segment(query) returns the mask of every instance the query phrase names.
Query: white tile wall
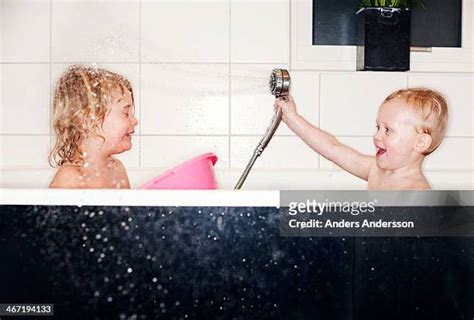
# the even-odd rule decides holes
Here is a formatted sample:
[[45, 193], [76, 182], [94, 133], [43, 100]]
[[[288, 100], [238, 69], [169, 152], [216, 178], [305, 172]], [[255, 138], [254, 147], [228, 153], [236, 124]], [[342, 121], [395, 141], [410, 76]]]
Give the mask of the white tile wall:
[[51, 38], [52, 61], [57, 62], [70, 62], [74, 61], [95, 62], [139, 62], [139, 17], [140, 5], [139, 0], [113, 1], [102, 1], [52, 0], [52, 25]]
[[141, 117], [141, 133], [147, 134], [228, 134], [229, 130], [229, 74], [227, 65], [215, 64], [145, 64], [141, 66], [142, 84], [142, 114], [147, 116]]
[[435, 76], [429, 74], [409, 75], [409, 87], [426, 87], [437, 90], [446, 96], [448, 104], [448, 111], [449, 115], [448, 128], [446, 134], [448, 136], [474, 136], [474, 102], [473, 98], [474, 78], [473, 74], [439, 74]]
[[426, 158], [425, 169], [428, 170], [474, 170], [474, 138], [445, 138], [445, 139], [436, 151], [431, 155]]
[[50, 149], [50, 140], [49, 135], [17, 135], [13, 136], [5, 135], [0, 135], [0, 147], [1, 153], [0, 167], [44, 167], [48, 166], [48, 157]]
[[[231, 64], [231, 134], [263, 134], [269, 124], [274, 112], [273, 104], [275, 99], [269, 92], [268, 80], [273, 68], [284, 68], [288, 69], [288, 65], [265, 65], [243, 64]], [[278, 129], [277, 134], [288, 133], [287, 129], [282, 127]]]
[[[289, 68], [292, 79], [292, 90], [299, 112], [312, 123], [335, 135], [361, 152], [374, 153], [372, 139], [378, 107], [390, 92], [409, 86], [427, 86], [441, 91], [447, 96], [450, 106], [448, 137], [437, 151], [426, 159], [426, 170], [474, 170], [473, 73], [399, 73], [333, 72], [321, 70], [290, 70], [290, 0], [188, 0], [184, 1], [158, 0], [130, 0], [122, 1], [100, 0], [1, 0], [0, 110], [1, 167], [46, 167], [50, 141], [50, 121], [51, 95], [59, 75], [68, 65], [78, 62], [91, 63], [124, 74], [133, 83], [139, 124], [136, 130], [132, 150], [119, 156], [127, 167], [161, 171], [205, 152], [215, 152], [219, 158], [217, 167], [223, 170], [233, 169], [239, 171], [246, 165], [272, 116], [274, 99], [268, 92], [268, 78], [273, 67]], [[293, 169], [308, 173], [337, 168], [316, 154], [282, 124], [270, 145], [255, 165], [256, 169]]]
[[[5, 108], [3, 106], [3, 95], [4, 79], [3, 74], [4, 64], [0, 63], [0, 132], [4, 130], [3, 129], [2, 120], [4, 116], [4, 110]], [[1, 42], [0, 45], [1, 47]]]
[[240, 62], [261, 63], [288, 63], [289, 59], [289, 0], [231, 0], [231, 61], [234, 63]]
[[170, 168], [195, 157], [205, 153], [212, 152], [218, 156], [218, 160], [216, 164], [216, 168], [227, 168], [229, 164], [228, 149], [229, 146], [227, 137], [210, 136], [206, 137], [198, 136], [141, 136], [141, 167], [153, 167]]
[[398, 89], [407, 87], [407, 75], [400, 73], [385, 73], [366, 72], [362, 73], [347, 73], [321, 74], [321, 127], [334, 135], [372, 135], [375, 127], [375, 123], [379, 107], [383, 102], [386, 96]]
[[[289, 68], [285, 65], [262, 65], [246, 64], [234, 65], [231, 66], [231, 133], [234, 135], [263, 134], [269, 125], [274, 112], [273, 105], [275, 98], [269, 93], [268, 82], [269, 75], [274, 68]], [[298, 112], [312, 122], [318, 123], [319, 119], [319, 103], [318, 99], [319, 93], [319, 74], [312, 72], [305, 72], [297, 71], [291, 73], [291, 90], [292, 94], [295, 98], [298, 108]], [[275, 135], [294, 135], [283, 122], [278, 129]]]
[[[296, 137], [283, 137], [275, 136], [267, 147], [262, 155], [256, 161], [254, 168], [267, 169], [285, 168], [290, 169], [318, 169], [318, 156], [299, 139]], [[249, 137], [231, 137], [231, 168], [240, 169], [245, 168], [261, 138], [260, 136], [253, 136]]]
[[143, 62], [229, 62], [230, 26], [229, 22], [230, 18], [229, 13], [230, 2], [226, 0], [200, 1], [182, 1], [144, 0], [142, 6], [141, 24], [142, 36], [141, 53]]
[[0, 85], [2, 86], [1, 105], [0, 134], [49, 134], [49, 107], [50, 103], [49, 98], [50, 87], [49, 82], [49, 64], [2, 64]]
[[0, 44], [1, 48], [0, 57], [0, 62], [49, 62], [50, 58], [50, 0], [2, 0], [0, 3], [0, 11], [1, 39]]

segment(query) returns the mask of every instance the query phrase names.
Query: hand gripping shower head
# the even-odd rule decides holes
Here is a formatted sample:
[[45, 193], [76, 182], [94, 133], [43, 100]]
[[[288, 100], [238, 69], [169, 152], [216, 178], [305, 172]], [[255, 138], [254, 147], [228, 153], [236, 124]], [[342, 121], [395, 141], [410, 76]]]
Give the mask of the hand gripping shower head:
[[[261, 155], [273, 136], [282, 120], [282, 113], [281, 109], [276, 109], [271, 122], [265, 134], [257, 146], [252, 157], [236, 185], [233, 189], [240, 189], [245, 181], [257, 158]], [[281, 98], [287, 101], [289, 93], [291, 80], [288, 70], [283, 69], [274, 69], [270, 76], [269, 85], [271, 94], [277, 98]]]

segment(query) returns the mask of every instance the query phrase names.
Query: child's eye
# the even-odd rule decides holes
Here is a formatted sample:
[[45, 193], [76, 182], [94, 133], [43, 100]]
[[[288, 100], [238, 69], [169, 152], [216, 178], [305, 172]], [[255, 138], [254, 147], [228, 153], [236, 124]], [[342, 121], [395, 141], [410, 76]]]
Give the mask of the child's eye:
[[385, 128], [385, 133], [388, 133], [390, 129], [389, 128]]
[[380, 131], [380, 126], [376, 125], [377, 132], [379, 129]]

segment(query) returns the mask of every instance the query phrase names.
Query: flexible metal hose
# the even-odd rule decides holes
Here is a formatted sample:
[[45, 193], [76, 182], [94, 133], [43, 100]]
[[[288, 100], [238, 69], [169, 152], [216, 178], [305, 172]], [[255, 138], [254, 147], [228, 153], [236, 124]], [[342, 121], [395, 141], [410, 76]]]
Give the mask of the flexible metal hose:
[[[253, 155], [234, 188], [236, 190], [241, 189], [242, 186], [251, 170], [256, 160], [263, 152], [271, 140], [282, 120], [282, 113], [281, 109], [276, 109], [270, 124], [266, 132], [254, 151]], [[290, 84], [291, 80], [288, 71], [284, 69], [274, 69], [271, 75], [269, 84], [271, 93], [277, 98], [281, 98], [286, 99], [289, 94]]]

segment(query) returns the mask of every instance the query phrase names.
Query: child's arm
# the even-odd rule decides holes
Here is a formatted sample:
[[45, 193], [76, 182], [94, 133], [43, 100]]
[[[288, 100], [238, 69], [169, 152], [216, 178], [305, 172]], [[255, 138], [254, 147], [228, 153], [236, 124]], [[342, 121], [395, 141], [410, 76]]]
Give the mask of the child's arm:
[[275, 108], [281, 108], [283, 112], [283, 120], [293, 132], [297, 135], [310, 147], [325, 158], [333, 162], [350, 173], [364, 180], [368, 180], [369, 172], [373, 161], [373, 157], [364, 155], [338, 141], [334, 136], [312, 125], [296, 112], [296, 106], [291, 95], [287, 101], [277, 99], [275, 103]]

